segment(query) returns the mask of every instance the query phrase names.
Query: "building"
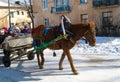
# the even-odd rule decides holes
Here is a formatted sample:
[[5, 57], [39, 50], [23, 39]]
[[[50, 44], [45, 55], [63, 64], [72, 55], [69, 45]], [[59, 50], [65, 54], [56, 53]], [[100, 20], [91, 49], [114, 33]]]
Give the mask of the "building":
[[69, 17], [72, 23], [87, 22], [94, 21], [96, 25], [97, 36], [98, 35], [104, 35], [108, 36], [112, 35], [116, 36], [120, 36], [120, 4], [120, 0], [32, 0], [33, 9], [34, 15], [34, 20], [35, 26], [40, 25], [38, 24], [53, 25], [58, 25], [60, 22], [60, 16], [63, 14]]
[[[31, 24], [31, 20], [29, 16], [28, 12], [26, 8], [20, 5], [10, 4], [10, 13], [9, 10], [8, 3], [2, 2], [0, 2], [0, 28], [5, 27], [3, 26], [9, 27], [10, 25], [13, 26], [17, 24], [20, 26], [23, 26], [23, 23], [27, 23]], [[9, 19], [10, 17], [10, 21]]]

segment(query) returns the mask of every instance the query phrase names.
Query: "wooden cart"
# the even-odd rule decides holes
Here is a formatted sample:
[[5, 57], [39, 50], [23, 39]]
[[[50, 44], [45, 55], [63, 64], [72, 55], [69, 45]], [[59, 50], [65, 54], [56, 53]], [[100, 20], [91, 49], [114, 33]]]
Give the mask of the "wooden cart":
[[17, 59], [17, 58], [21, 58], [22, 56], [27, 55], [28, 59], [30, 60], [34, 59], [34, 54], [30, 52], [32, 51], [28, 50], [30, 49], [34, 46], [32, 46], [33, 40], [31, 36], [31, 34], [20, 34], [18, 35], [13, 36], [15, 37], [10, 36], [6, 37], [5, 41], [2, 43], [2, 47], [4, 55], [3, 59], [2, 60], [5, 67], [9, 67], [11, 65], [11, 61]]

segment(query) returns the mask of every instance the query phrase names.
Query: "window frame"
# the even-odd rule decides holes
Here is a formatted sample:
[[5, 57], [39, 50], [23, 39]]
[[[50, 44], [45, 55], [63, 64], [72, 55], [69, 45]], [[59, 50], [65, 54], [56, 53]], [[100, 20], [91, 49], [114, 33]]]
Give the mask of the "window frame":
[[48, 0], [42, 0], [42, 8], [44, 9], [48, 8]]
[[21, 14], [24, 15], [24, 12], [22, 10]]
[[44, 25], [49, 26], [49, 18], [44, 18], [43, 23], [44, 21]]
[[17, 11], [17, 15], [20, 15], [20, 11]]
[[10, 12], [10, 18], [14, 18], [14, 12]]
[[80, 2], [78, 3], [83, 4], [87, 4], [88, 2], [88, 0], [80, 0]]
[[113, 22], [113, 15], [112, 11], [104, 11], [106, 12], [102, 12], [102, 25], [105, 26], [111, 26]]
[[[88, 14], [82, 14], [80, 15], [81, 19], [81, 22], [88, 22], [89, 20], [88, 19]], [[85, 17], [86, 15], [87, 17]]]
[[55, 7], [59, 7], [63, 6], [70, 5], [70, 0], [54, 0]]

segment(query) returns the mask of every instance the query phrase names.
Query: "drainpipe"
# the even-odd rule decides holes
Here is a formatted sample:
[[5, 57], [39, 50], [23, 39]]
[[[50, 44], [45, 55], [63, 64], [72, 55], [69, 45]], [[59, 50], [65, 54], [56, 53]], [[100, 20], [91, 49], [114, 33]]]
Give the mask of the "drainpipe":
[[34, 21], [33, 10], [32, 2], [33, 1], [29, 0], [30, 4], [31, 14], [30, 18], [31, 16], [32, 26], [34, 29]]
[[9, 13], [8, 11], [9, 17], [9, 29], [11, 26], [11, 22], [10, 11], [10, 1], [8, 0], [8, 9]]

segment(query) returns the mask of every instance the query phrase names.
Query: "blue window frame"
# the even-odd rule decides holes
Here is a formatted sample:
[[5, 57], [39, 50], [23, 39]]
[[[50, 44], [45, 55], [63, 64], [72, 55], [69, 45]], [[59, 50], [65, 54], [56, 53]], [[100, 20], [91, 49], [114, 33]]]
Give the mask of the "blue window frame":
[[49, 26], [49, 19], [48, 18], [44, 18], [44, 25]]
[[54, 0], [55, 4], [55, 7], [65, 6], [66, 5], [70, 5], [70, 0]]
[[87, 4], [88, 2], [88, 0], [80, 0], [80, 4]]
[[42, 5], [43, 9], [48, 8], [48, 0], [42, 0]]

